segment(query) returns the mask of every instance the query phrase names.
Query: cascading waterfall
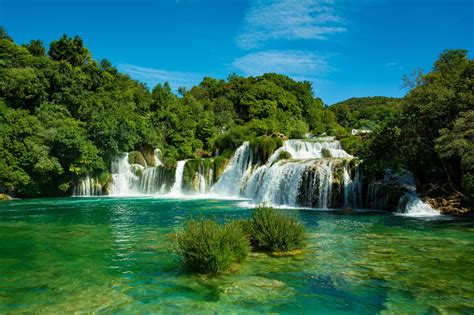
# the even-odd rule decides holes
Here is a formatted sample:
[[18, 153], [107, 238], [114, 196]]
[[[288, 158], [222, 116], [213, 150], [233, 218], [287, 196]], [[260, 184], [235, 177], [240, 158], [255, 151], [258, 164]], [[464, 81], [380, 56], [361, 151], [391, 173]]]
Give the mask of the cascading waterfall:
[[[125, 153], [116, 158], [111, 165], [111, 180], [101, 177], [105, 182], [102, 187], [97, 177], [88, 176], [79, 181], [72, 193], [76, 196], [91, 196], [105, 194], [116, 196], [145, 195], [159, 195], [180, 196], [184, 194], [203, 194], [210, 193], [224, 197], [242, 197], [250, 199], [256, 203], [281, 206], [297, 206], [326, 209], [337, 208], [366, 208], [385, 210], [393, 209], [399, 199], [399, 212], [405, 215], [422, 216], [437, 215], [438, 212], [422, 201], [417, 194], [413, 176], [407, 172], [396, 174], [388, 172], [383, 180], [373, 182], [368, 185], [365, 203], [362, 197], [362, 177], [359, 171], [358, 162], [342, 148], [340, 142], [330, 138], [315, 140], [288, 140], [269, 157], [267, 162], [254, 161], [252, 149], [249, 142], [245, 142], [236, 150], [228, 164], [221, 157], [213, 159], [199, 159], [179, 161], [175, 169], [164, 166], [160, 160], [161, 150], [155, 149], [147, 167], [140, 152], [135, 151], [133, 157]], [[141, 164], [130, 164], [130, 160]]]
[[160, 149], [154, 149], [154, 159], [155, 167], [145, 167], [142, 171], [142, 175], [140, 178], [139, 184], [141, 193], [149, 195], [156, 194], [160, 194], [162, 186], [161, 183], [162, 181], [161, 174], [159, 171], [159, 167], [163, 165], [160, 159], [161, 153]]
[[355, 175], [353, 180], [350, 174], [349, 164], [346, 164], [343, 169], [344, 196], [344, 206], [350, 206], [356, 208], [362, 207], [362, 187], [361, 182], [362, 184], [359, 167], [355, 167]]
[[73, 192], [73, 196], [97, 196], [102, 194], [102, 188], [98, 182], [99, 181], [95, 178], [91, 178], [88, 174], [85, 178], [81, 179], [77, 185], [76, 186]]
[[183, 161], [178, 161], [175, 174], [175, 181], [171, 189], [170, 194], [171, 195], [178, 195], [182, 194], [182, 189], [183, 177], [184, 169], [186, 162], [186, 160], [181, 160]]
[[246, 179], [251, 172], [252, 166], [252, 151], [249, 142], [244, 142], [236, 151], [231, 159], [227, 168], [215, 185], [211, 188], [211, 192], [223, 196], [237, 197], [240, 196], [242, 187], [245, 183]]
[[286, 151], [290, 154], [292, 159], [316, 159], [325, 157], [324, 150], [330, 153], [330, 157], [335, 158], [351, 158], [353, 157], [343, 150], [341, 145], [339, 141], [332, 140], [332, 141], [324, 140], [326, 141], [305, 141], [293, 139], [284, 141], [283, 146], [276, 150], [269, 160], [270, 162], [274, 162], [279, 156], [280, 152]]
[[325, 209], [330, 208], [331, 196], [332, 191], [333, 175], [333, 161], [329, 160], [324, 163], [319, 164], [319, 171], [320, 169], [319, 176], [320, 180], [319, 185], [319, 201], [318, 208]]
[[[237, 149], [226, 170], [218, 181], [212, 188], [213, 193], [229, 196], [245, 197], [261, 204], [326, 208], [332, 208], [334, 172], [337, 164], [340, 168], [343, 160], [351, 159], [353, 157], [344, 151], [338, 141], [328, 139], [323, 141], [288, 140], [278, 149], [274, 152], [265, 164], [253, 164], [252, 153], [248, 141]], [[356, 177], [343, 186], [351, 190], [346, 200], [342, 201], [343, 204], [347, 203], [352, 207], [357, 207], [361, 197], [355, 195], [360, 194], [360, 178], [356, 174]], [[282, 152], [287, 152], [292, 158], [279, 160]], [[325, 155], [325, 150], [330, 153], [331, 157]]]
[[139, 178], [132, 170], [132, 166], [129, 162], [129, 153], [124, 153], [119, 157], [114, 160], [111, 165], [112, 173], [112, 182], [110, 190], [110, 195], [117, 196], [124, 196], [138, 193], [136, 187], [137, 187], [139, 183]]

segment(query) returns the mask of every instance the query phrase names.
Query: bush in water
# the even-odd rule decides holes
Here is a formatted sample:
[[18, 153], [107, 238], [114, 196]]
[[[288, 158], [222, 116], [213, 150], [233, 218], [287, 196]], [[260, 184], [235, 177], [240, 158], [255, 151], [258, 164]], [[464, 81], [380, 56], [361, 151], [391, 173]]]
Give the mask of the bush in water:
[[251, 223], [250, 232], [250, 240], [253, 250], [275, 252], [285, 252], [303, 248], [305, 235], [304, 227], [297, 219], [294, 215], [287, 214], [279, 210], [274, 209], [270, 207], [258, 207], [252, 215], [250, 222]]
[[217, 273], [229, 270], [232, 264], [236, 262], [242, 262], [246, 257], [250, 249], [248, 238], [247, 238], [239, 224], [232, 222], [221, 226], [214, 221], [208, 220], [191, 221], [186, 224], [184, 231], [178, 234], [178, 251], [183, 261], [184, 266], [191, 271], [207, 273]]

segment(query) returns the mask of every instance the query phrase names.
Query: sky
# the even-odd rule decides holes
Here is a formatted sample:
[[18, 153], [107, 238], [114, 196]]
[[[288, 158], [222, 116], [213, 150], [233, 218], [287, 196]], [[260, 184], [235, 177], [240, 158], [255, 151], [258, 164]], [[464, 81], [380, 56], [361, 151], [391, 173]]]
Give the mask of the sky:
[[297, 80], [310, 80], [313, 84], [314, 94], [329, 105], [352, 97], [375, 96], [401, 97], [407, 92], [401, 88], [402, 77], [416, 69], [430, 70], [433, 63], [444, 49], [467, 49], [471, 59], [474, 51], [474, 0], [219, 0], [154, 0], [0, 0], [0, 22], [17, 43], [26, 43], [32, 39], [41, 39], [48, 46], [51, 41], [60, 38], [64, 34], [81, 36], [95, 59], [108, 59], [121, 71], [153, 88], [157, 83], [168, 82], [174, 90], [181, 86], [190, 87], [197, 84], [206, 76], [224, 79], [233, 73], [245, 76], [254, 76], [269, 72], [283, 73]]

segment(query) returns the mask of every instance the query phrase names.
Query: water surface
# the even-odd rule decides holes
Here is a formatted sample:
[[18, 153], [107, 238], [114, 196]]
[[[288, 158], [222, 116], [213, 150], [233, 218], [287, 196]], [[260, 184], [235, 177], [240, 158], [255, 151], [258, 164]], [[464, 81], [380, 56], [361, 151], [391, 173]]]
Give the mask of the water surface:
[[275, 258], [264, 254], [251, 254], [237, 272], [228, 275], [214, 276], [191, 275], [182, 270], [175, 252], [175, 234], [189, 218], [210, 217], [223, 221], [250, 216], [252, 209], [243, 206], [240, 201], [210, 200], [184, 200], [141, 198], [65, 198], [9, 201], [0, 203], [0, 313], [17, 312], [36, 312], [59, 313], [71, 312], [140, 313], [309, 313], [474, 313], [474, 224], [473, 220], [445, 218], [419, 219], [374, 212], [346, 213], [334, 211], [288, 210], [296, 212], [306, 226], [309, 235], [307, 248], [300, 256]]

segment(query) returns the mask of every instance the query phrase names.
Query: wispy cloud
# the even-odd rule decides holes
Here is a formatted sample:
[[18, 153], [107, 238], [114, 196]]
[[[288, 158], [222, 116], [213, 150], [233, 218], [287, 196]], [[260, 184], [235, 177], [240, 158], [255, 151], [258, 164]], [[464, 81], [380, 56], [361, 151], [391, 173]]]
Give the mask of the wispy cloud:
[[164, 70], [160, 69], [149, 68], [128, 64], [119, 64], [118, 69], [128, 74], [133, 78], [142, 82], [144, 82], [151, 88], [160, 83], [168, 82], [173, 89], [176, 89], [181, 86], [188, 87], [198, 83], [204, 76], [196, 73], [173, 71]]
[[240, 48], [247, 49], [260, 47], [266, 42], [270, 40], [279, 39], [293, 40], [298, 39], [313, 39], [324, 40], [330, 35], [346, 31], [341, 19], [336, 12], [333, 0], [256, 0], [245, 16], [242, 31], [237, 38], [237, 44]]
[[394, 68], [399, 70], [403, 70], [404, 68], [403, 66], [396, 62], [389, 62], [384, 65], [386, 69], [387, 68]]
[[274, 72], [288, 75], [300, 78], [312, 78], [319, 77], [331, 70], [325, 57], [316, 54], [311, 52], [292, 50], [278, 51], [272, 50], [248, 54], [235, 60], [232, 64], [233, 66], [247, 75], [255, 76], [270, 72]]

